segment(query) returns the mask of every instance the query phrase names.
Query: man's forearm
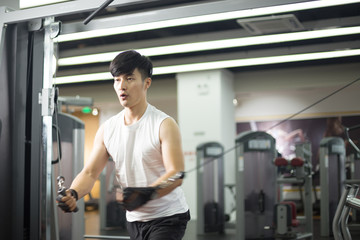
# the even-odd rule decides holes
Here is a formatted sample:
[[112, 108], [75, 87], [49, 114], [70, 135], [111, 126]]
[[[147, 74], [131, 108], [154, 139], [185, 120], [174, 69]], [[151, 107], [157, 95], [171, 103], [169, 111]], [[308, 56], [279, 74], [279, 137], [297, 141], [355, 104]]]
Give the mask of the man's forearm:
[[149, 186], [156, 187], [161, 187], [157, 189], [157, 197], [161, 197], [166, 195], [173, 191], [174, 189], [182, 184], [183, 179], [181, 178], [177, 179], [173, 179], [178, 174], [180, 174], [180, 172], [173, 171], [165, 174], [155, 182]]
[[95, 184], [96, 178], [95, 178], [88, 174], [84, 171], [81, 171], [75, 178], [72, 183], [70, 187], [70, 188], [75, 190], [77, 192], [78, 196], [79, 199], [83, 197], [89, 193]]
[[177, 179], [179, 180], [176, 180], [171, 184], [163, 188], [161, 188], [157, 189], [157, 195], [158, 193], [157, 197], [159, 197], [159, 198], [168, 194], [174, 190], [174, 189], [182, 184], [182, 179]]

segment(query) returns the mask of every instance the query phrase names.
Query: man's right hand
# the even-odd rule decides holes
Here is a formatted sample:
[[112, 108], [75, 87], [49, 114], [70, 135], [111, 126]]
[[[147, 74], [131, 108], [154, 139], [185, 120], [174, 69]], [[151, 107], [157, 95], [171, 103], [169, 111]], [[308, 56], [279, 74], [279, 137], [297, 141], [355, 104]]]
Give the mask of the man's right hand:
[[78, 210], [76, 202], [76, 197], [73, 191], [74, 190], [68, 189], [66, 191], [60, 192], [56, 199], [59, 207], [65, 212], [77, 212]]

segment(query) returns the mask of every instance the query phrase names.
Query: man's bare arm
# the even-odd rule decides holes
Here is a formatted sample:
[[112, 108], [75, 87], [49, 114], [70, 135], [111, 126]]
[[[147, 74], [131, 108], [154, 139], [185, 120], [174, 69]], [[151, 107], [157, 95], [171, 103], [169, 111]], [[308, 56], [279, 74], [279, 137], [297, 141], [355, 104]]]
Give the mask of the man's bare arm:
[[[74, 189], [77, 193], [79, 199], [83, 197], [90, 192], [103, 169], [104, 169], [108, 160], [109, 156], [104, 144], [103, 139], [103, 135], [104, 131], [102, 125], [98, 130], [95, 137], [94, 142], [93, 148], [91, 152], [90, 156], [81, 172], [76, 176], [71, 185], [69, 189]], [[71, 195], [70, 191], [68, 190], [65, 197], [62, 198], [62, 201], [66, 203], [69, 207], [70, 211], [73, 211], [76, 207], [76, 201]]]
[[[184, 171], [184, 160], [181, 139], [180, 131], [178, 126], [175, 121], [171, 118], [166, 118], [163, 122], [160, 127], [160, 136], [161, 146], [164, 164], [166, 171], [166, 173], [154, 182], [151, 186], [156, 186], [161, 185], [164, 181], [167, 182], [168, 178], [172, 177], [179, 172]], [[182, 184], [182, 179], [178, 179], [172, 184], [164, 188], [157, 190], [159, 198], [169, 193]]]

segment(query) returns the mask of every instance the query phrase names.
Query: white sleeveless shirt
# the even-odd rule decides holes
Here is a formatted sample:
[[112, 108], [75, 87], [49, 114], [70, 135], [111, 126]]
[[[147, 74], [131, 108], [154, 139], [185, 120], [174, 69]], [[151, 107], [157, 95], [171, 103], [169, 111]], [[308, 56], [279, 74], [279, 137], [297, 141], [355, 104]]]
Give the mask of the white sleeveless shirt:
[[[161, 152], [160, 136], [159, 136], [161, 123], [169, 116], [157, 109], [152, 105], [148, 104], [146, 111], [139, 121], [127, 127], [124, 122], [124, 110], [107, 120], [104, 124], [104, 144], [115, 163], [117, 178], [122, 187], [146, 187], [156, 181], [159, 177], [165, 173], [165, 169]], [[138, 221], [147, 221], [158, 218], [186, 212], [188, 208], [182, 189], [179, 186], [170, 193], [158, 199], [151, 200], [143, 206], [133, 211], [127, 211], [126, 217], [129, 222]]]

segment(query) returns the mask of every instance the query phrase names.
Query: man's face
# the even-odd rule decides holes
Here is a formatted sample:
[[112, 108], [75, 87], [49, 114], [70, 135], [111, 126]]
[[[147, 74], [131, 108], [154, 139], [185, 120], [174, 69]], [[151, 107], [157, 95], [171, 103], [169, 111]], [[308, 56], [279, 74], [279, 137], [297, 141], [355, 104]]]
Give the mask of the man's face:
[[119, 99], [121, 105], [126, 108], [131, 108], [135, 106], [143, 101], [146, 101], [146, 93], [151, 84], [151, 78], [147, 78], [143, 81], [140, 73], [136, 67], [132, 74], [125, 74], [114, 77], [114, 88]]

